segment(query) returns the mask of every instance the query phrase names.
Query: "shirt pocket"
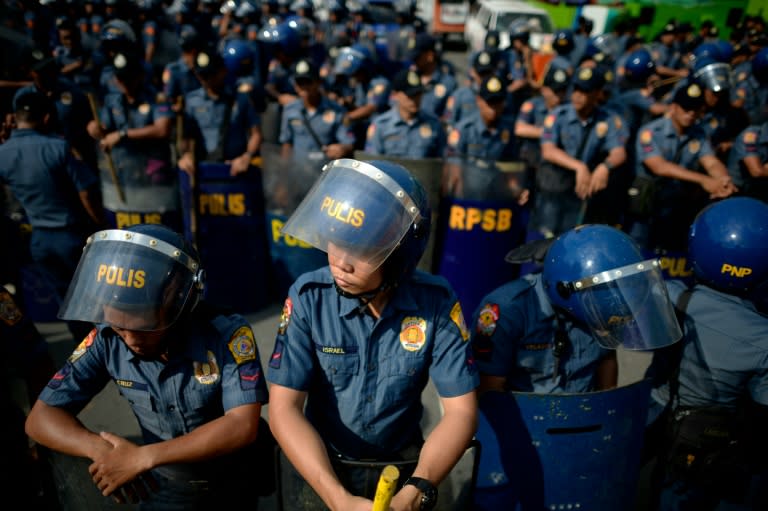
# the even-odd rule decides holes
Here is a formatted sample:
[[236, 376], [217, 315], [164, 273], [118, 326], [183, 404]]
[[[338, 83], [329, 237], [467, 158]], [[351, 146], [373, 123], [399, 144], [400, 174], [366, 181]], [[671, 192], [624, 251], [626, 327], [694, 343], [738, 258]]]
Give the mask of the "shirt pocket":
[[139, 390], [122, 387], [118, 387], [121, 394], [129, 403], [133, 412], [143, 429], [145, 429], [159, 436], [162, 434], [161, 422], [154, 397], [146, 390]]
[[401, 403], [409, 403], [414, 396], [419, 396], [428, 377], [426, 357], [420, 356], [414, 356], [402, 357], [392, 356], [387, 362], [385, 374], [386, 381], [384, 386], [387, 390], [384, 395], [387, 403], [391, 405], [397, 405]]
[[184, 390], [184, 399], [188, 409], [184, 411], [187, 423], [193, 427], [197, 426], [221, 416], [224, 412], [223, 408], [221, 392], [221, 387], [218, 383], [206, 384], [200, 384], [196, 383]]
[[333, 387], [335, 391], [342, 391], [349, 387], [352, 380], [359, 372], [360, 363], [358, 353], [345, 353], [333, 354], [320, 352], [318, 355], [318, 360], [327, 380]]

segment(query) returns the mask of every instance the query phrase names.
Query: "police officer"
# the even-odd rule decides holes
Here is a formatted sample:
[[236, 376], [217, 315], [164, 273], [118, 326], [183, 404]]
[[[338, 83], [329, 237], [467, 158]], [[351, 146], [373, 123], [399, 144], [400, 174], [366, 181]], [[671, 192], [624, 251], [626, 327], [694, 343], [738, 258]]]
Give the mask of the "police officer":
[[671, 298], [677, 305], [685, 333], [683, 342], [674, 349], [655, 354], [649, 373], [658, 383], [652, 392], [650, 421], [665, 432], [657, 451], [661, 483], [660, 510], [714, 509], [729, 503], [736, 508], [763, 509], [766, 504], [765, 495], [751, 502], [746, 498], [750, 479], [758, 471], [765, 471], [765, 432], [768, 401], [765, 361], [768, 351], [768, 316], [756, 306], [761, 296], [765, 296], [768, 268], [763, 255], [768, 247], [768, 205], [755, 199], [741, 197], [726, 199], [708, 206], [698, 214], [691, 227], [688, 239], [688, 255], [696, 281], [690, 290], [680, 281], [668, 281]]
[[[572, 393], [605, 390], [616, 386], [618, 378], [617, 347], [641, 350], [659, 347], [676, 342], [681, 335], [671, 303], [666, 295], [660, 269], [656, 261], [644, 261], [639, 247], [628, 235], [610, 225], [586, 224], [567, 231], [553, 241], [540, 259], [542, 269], [502, 285], [483, 298], [473, 316], [472, 344], [481, 378], [480, 393], [490, 390], [544, 393]], [[516, 257], [513, 250], [507, 259]], [[655, 286], [657, 293], [647, 292]]]
[[663, 78], [678, 77], [682, 78], [686, 77], [688, 73], [688, 69], [683, 65], [680, 54], [675, 50], [675, 39], [677, 31], [677, 26], [673, 19], [665, 24], [656, 41], [652, 43], [650, 51], [657, 69], [657, 73]]
[[[121, 228], [138, 223], [162, 223], [173, 228], [181, 228], [181, 217], [177, 171], [171, 166], [170, 139], [173, 114], [169, 105], [163, 101], [158, 101], [154, 91], [145, 87], [144, 68], [139, 54], [116, 54], [113, 64], [116, 82], [121, 91], [119, 94], [109, 94], [105, 98], [99, 121], [91, 121], [88, 128], [94, 139], [98, 140], [103, 151], [109, 153], [112, 163], [100, 161], [102, 190], [106, 209], [109, 213], [110, 224]], [[110, 167], [111, 163], [115, 167], [118, 183], [113, 182]]]
[[444, 118], [447, 125], [454, 126], [465, 117], [471, 115], [476, 111], [476, 102], [475, 97], [483, 80], [498, 72], [499, 52], [495, 52], [483, 50], [478, 52], [473, 56], [469, 73], [470, 80], [467, 86], [457, 88], [449, 97], [446, 106]]
[[[503, 115], [507, 94], [503, 80], [495, 74], [481, 82], [476, 98], [477, 112], [449, 129], [445, 154], [446, 159], [443, 171], [443, 193], [462, 198], [482, 198], [489, 192], [488, 187], [493, 181], [492, 172], [494, 163], [500, 161], [508, 162], [515, 161], [517, 157], [517, 146], [514, 134], [514, 120]], [[524, 196], [520, 183], [510, 183], [515, 189], [515, 195], [519, 195], [522, 203], [527, 199], [527, 191]], [[465, 169], [471, 169], [470, 180], [464, 179]]]
[[703, 106], [703, 93], [700, 86], [694, 83], [677, 91], [670, 106], [669, 115], [650, 122], [640, 128], [636, 148], [636, 175], [646, 177], [653, 185], [648, 197], [647, 220], [639, 221], [633, 235], [648, 248], [653, 249], [684, 250], [687, 230], [697, 213], [712, 199], [728, 197], [736, 191], [726, 168], [716, 157], [702, 128], [695, 125]]
[[616, 103], [623, 105], [623, 116], [628, 126], [630, 134], [629, 142], [634, 143], [635, 137], [641, 125], [645, 124], [654, 118], [667, 112], [668, 105], [655, 99], [653, 95], [653, 84], [658, 78], [655, 64], [649, 51], [645, 48], [640, 48], [628, 54], [622, 65], [622, 73]]
[[[32, 91], [17, 97], [15, 114], [17, 126], [7, 141], [0, 146], [0, 183], [7, 184], [23, 208], [32, 227], [30, 250], [32, 260], [39, 265], [58, 300], [62, 300], [75, 270], [82, 245], [87, 235], [97, 226], [103, 225], [103, 215], [99, 191], [99, 180], [93, 170], [73, 155], [69, 145], [61, 138], [44, 134], [51, 107], [46, 97], [40, 93]], [[72, 322], [67, 325], [76, 341], [83, 338], [91, 326]]]
[[[300, 475], [284, 482], [289, 509], [324, 509], [320, 500], [331, 509], [370, 509], [381, 466], [394, 462], [400, 469], [397, 491], [391, 502], [392, 509], [434, 509], [438, 494], [437, 488], [466, 449], [476, 429], [477, 411], [475, 388], [478, 382], [467, 340], [468, 334], [456, 296], [444, 279], [415, 269], [428, 243], [430, 214], [426, 192], [404, 167], [389, 162], [342, 159], [329, 163], [316, 185], [285, 225], [283, 232], [328, 253], [328, 266], [300, 276], [290, 289], [284, 306], [269, 367], [271, 425], [283, 454]], [[440, 421], [424, 441], [419, 423], [422, 411], [421, 396], [429, 377], [434, 382], [444, 411]], [[371, 468], [365, 468], [359, 460], [369, 460]]]
[[386, 112], [374, 118], [367, 131], [365, 146], [366, 153], [413, 159], [442, 157], [445, 145], [445, 132], [442, 124], [436, 117], [427, 115], [420, 110], [420, 104], [424, 89], [418, 76], [413, 70], [403, 69], [394, 76], [392, 83], [394, 105]]
[[166, 65], [162, 73], [163, 93], [167, 101], [175, 107], [186, 94], [202, 86], [194, 71], [194, 62], [199, 52], [204, 49], [205, 44], [196, 29], [191, 25], [186, 25], [181, 27], [179, 35], [179, 42], [182, 54], [179, 59]]
[[[258, 498], [253, 483], [269, 472], [270, 456], [257, 452], [258, 440], [268, 434], [268, 425], [260, 419], [261, 408], [268, 396], [256, 344], [250, 325], [240, 315], [220, 313], [200, 302], [204, 278], [195, 249], [181, 236], [163, 226], [140, 224], [124, 230], [98, 231], [89, 238], [60, 314], [62, 318], [90, 321], [97, 325], [75, 350], [44, 389], [27, 418], [26, 431], [31, 438], [52, 450], [90, 459], [89, 473], [101, 493], [121, 501], [141, 501], [147, 509], [189, 508], [218, 506], [253, 507]], [[140, 444], [110, 432], [91, 431], [75, 417], [109, 382], [115, 382], [137, 418], [143, 437]]]
[[92, 55], [92, 51], [83, 44], [81, 33], [71, 19], [66, 18], [57, 22], [57, 34], [59, 43], [54, 49], [53, 54], [60, 69], [60, 74], [69, 79], [84, 91], [95, 92], [95, 65]]
[[753, 57], [751, 63], [751, 73], [742, 80], [739, 74], [735, 88], [732, 103], [733, 107], [740, 107], [745, 109], [749, 115], [751, 124], [760, 124], [768, 118], [768, 47], [764, 47], [757, 52]]
[[768, 202], [768, 157], [768, 121], [760, 125], [753, 125], [748, 127], [736, 137], [728, 159], [728, 170], [735, 186], [739, 188], [742, 194]]
[[422, 101], [421, 109], [442, 119], [444, 114], [447, 101], [458, 85], [454, 75], [442, 64], [434, 37], [426, 33], [418, 33], [409, 44], [409, 55], [412, 65], [419, 75], [426, 89]]
[[282, 115], [279, 141], [282, 145], [282, 153], [284, 158], [292, 158], [294, 162], [303, 162], [312, 166], [317, 171], [329, 160], [350, 156], [354, 150], [355, 140], [352, 130], [344, 124], [345, 111], [343, 107], [325, 97], [321, 88], [321, 82], [317, 68], [311, 61], [304, 59], [298, 61], [293, 70], [294, 87], [299, 98], [285, 107]]
[[556, 53], [550, 62], [550, 66], [565, 70], [569, 76], [573, 74], [574, 69], [578, 62], [575, 58], [574, 51], [574, 44], [573, 31], [570, 29], [562, 29], [555, 32], [552, 42], [552, 47]]
[[[203, 85], [185, 96], [185, 150], [179, 162], [179, 167], [186, 172], [194, 172], [195, 162], [203, 161], [230, 163], [230, 174], [234, 176], [248, 171], [252, 158], [257, 155], [260, 149], [262, 138], [259, 113], [249, 90], [243, 92], [235, 90], [227, 84], [227, 69], [221, 54], [206, 51], [199, 53], [195, 61], [195, 71]], [[195, 139], [195, 160], [193, 157], [189, 141]]]
[[[618, 115], [609, 112], [598, 105], [600, 90], [605, 84], [604, 75], [594, 68], [582, 67], [576, 71], [571, 83], [573, 90], [570, 103], [560, 106], [545, 118], [541, 141], [542, 163], [536, 173], [536, 200], [531, 221], [532, 227], [547, 237], [559, 234], [581, 223], [587, 216], [587, 200], [593, 197], [598, 198], [600, 193], [608, 187], [612, 171], [617, 170], [626, 162], [625, 140], [622, 129], [623, 121]], [[618, 217], [618, 211], [606, 211], [600, 207], [600, 211], [589, 212], [605, 224], [604, 217]]]

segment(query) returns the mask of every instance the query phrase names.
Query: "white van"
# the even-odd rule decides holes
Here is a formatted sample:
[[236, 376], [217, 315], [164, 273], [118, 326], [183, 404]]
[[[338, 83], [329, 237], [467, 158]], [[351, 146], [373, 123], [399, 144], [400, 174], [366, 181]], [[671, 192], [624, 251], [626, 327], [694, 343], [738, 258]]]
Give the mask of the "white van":
[[471, 50], [478, 51], [483, 48], [486, 34], [488, 30], [498, 30], [500, 37], [500, 48], [507, 48], [510, 44], [508, 30], [511, 23], [523, 20], [530, 30], [530, 46], [537, 50], [550, 41], [555, 30], [555, 26], [549, 14], [544, 10], [521, 1], [515, 0], [479, 0], [465, 23], [465, 40]]

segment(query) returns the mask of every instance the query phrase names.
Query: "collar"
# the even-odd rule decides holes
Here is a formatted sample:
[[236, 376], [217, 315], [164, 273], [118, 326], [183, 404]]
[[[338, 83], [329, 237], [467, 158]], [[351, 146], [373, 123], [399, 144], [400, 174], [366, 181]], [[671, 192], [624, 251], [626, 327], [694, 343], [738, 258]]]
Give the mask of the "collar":
[[533, 275], [522, 277], [532, 283], [534, 291], [538, 300], [539, 306], [544, 315], [548, 318], [552, 318], [555, 316], [555, 312], [548, 298], [545, 290], [543, 286], [543, 280], [541, 272]]
[[[394, 315], [397, 310], [414, 311], [419, 309], [416, 300], [413, 295], [413, 290], [409, 281], [399, 283], [393, 290], [389, 301], [382, 314], [381, 319]], [[334, 291], [339, 301], [339, 317], [350, 317], [359, 312], [360, 301], [356, 298], [347, 298]]]
[[11, 138], [20, 138], [38, 135], [42, 134], [35, 129], [29, 128], [17, 128], [11, 131]]

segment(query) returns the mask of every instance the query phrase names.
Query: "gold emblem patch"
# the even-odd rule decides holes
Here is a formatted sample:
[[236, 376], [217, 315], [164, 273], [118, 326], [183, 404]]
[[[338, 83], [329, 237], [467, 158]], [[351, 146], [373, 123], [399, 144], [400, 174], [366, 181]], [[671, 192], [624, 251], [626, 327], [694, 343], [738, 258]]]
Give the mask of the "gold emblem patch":
[[751, 131], [748, 131], [744, 133], [743, 138], [743, 142], [746, 144], [752, 144], [756, 143], [757, 139], [757, 135], [756, 133]]
[[641, 134], [640, 139], [641, 143], [646, 145], [651, 143], [652, 139], [652, 131], [650, 130], [644, 130]]
[[205, 362], [194, 361], [193, 364], [194, 374], [197, 381], [202, 384], [209, 385], [214, 383], [220, 378], [220, 372], [214, 355], [211, 351], [207, 351], [207, 361]]
[[606, 122], [602, 121], [596, 124], [595, 131], [596, 133], [599, 138], [602, 138], [607, 134], [608, 130], [608, 126]]
[[420, 350], [423, 346], [426, 340], [426, 322], [423, 318], [417, 317], [405, 317], [401, 324], [401, 331], [399, 337], [400, 342], [403, 348], [411, 352]]
[[701, 91], [700, 87], [696, 84], [692, 84], [686, 89], [687, 95], [691, 98], [696, 98], [700, 97], [702, 92]]
[[325, 123], [330, 124], [334, 122], [336, 118], [336, 114], [334, 110], [329, 110], [324, 113], [322, 118]]
[[697, 140], [691, 140], [688, 144], [688, 148], [690, 153], [694, 154], [698, 152], [700, 148], [700, 142]]
[[232, 336], [228, 345], [229, 349], [238, 365], [256, 358], [256, 347], [253, 333], [250, 327], [244, 327], [239, 328]]
[[140, 105], [139, 104], [138, 111], [143, 115], [145, 115], [149, 113], [151, 108], [149, 104], [148, 103], [144, 103]]
[[493, 77], [488, 80], [486, 87], [487, 90], [492, 93], [496, 93], [500, 91], [502, 89], [502, 85], [500, 80], [497, 77]]
[[588, 80], [592, 78], [593, 73], [591, 68], [583, 68], [579, 71], [578, 76], [579, 80]]
[[452, 308], [450, 314], [451, 319], [458, 327], [463, 340], [466, 341], [469, 339], [469, 332], [465, 322], [461, 307], [458, 301], [457, 301]]
[[419, 133], [422, 138], [428, 138], [432, 136], [432, 131], [431, 127], [427, 124], [422, 124], [419, 128]]
[[437, 84], [434, 89], [436, 97], [440, 98], [444, 97], [447, 91], [446, 87], [442, 84]]

